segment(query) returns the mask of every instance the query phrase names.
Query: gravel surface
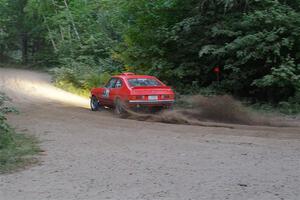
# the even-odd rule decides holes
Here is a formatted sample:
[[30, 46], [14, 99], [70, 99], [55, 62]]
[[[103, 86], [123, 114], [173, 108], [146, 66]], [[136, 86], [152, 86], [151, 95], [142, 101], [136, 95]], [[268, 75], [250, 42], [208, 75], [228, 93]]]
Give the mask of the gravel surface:
[[104, 199], [119, 200], [223, 200], [300, 200], [300, 128], [282, 128], [243, 126], [234, 126], [234, 128], [222, 128], [166, 124], [137, 121], [117, 118], [110, 111], [92, 112], [87, 109], [88, 100], [66, 93], [49, 85], [50, 78], [46, 74], [22, 70], [6, 69], [0, 69], [0, 90], [4, 91], [13, 99], [13, 103], [20, 111], [20, 115], [9, 115], [9, 121], [18, 131], [37, 136], [41, 142], [41, 147], [45, 152], [39, 156], [40, 163], [21, 171], [5, 175], [0, 175], [0, 200], [100, 200]]

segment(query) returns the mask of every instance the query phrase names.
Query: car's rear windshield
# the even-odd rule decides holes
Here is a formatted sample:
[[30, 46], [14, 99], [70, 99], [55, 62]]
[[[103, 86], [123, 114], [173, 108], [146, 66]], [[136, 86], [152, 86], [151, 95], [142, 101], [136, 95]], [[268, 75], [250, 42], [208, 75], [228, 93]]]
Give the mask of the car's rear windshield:
[[128, 82], [131, 87], [146, 86], [146, 87], [149, 86], [161, 86], [162, 84], [158, 81], [156, 79], [146, 78], [131, 78], [133, 79], [128, 79]]

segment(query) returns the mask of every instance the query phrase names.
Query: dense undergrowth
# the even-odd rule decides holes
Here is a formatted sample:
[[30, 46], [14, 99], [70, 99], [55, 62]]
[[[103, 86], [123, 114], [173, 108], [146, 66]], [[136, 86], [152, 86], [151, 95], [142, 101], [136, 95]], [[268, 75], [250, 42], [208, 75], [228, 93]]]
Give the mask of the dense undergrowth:
[[268, 113], [279, 113], [287, 115], [296, 116], [300, 114], [300, 99], [298, 98], [293, 98], [289, 101], [286, 101], [280, 102], [277, 104], [263, 103], [259, 103], [249, 104], [247, 105], [256, 111]]
[[49, 71], [53, 74], [53, 77], [55, 86], [56, 86], [69, 92], [82, 96], [88, 97], [90, 94], [90, 90], [93, 88], [102, 86], [109, 80], [110, 76], [108, 73], [100, 73], [93, 69], [92, 68], [88, 70], [84, 69], [81, 68], [76, 70], [68, 68], [55, 68]]
[[12, 112], [15, 110], [4, 106], [4, 103], [7, 99], [4, 94], [0, 93], [0, 174], [10, 172], [24, 167], [28, 165], [36, 162], [36, 160], [32, 157], [39, 152], [39, 148], [37, 145], [37, 141], [34, 137], [23, 134], [18, 134], [7, 124], [5, 116], [6, 112]]

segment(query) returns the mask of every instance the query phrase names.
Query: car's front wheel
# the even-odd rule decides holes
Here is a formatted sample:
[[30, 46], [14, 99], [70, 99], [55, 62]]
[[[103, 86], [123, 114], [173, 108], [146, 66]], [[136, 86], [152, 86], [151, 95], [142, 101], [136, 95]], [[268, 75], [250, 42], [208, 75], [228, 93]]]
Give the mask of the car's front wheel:
[[95, 96], [92, 96], [90, 100], [90, 106], [92, 111], [98, 111], [100, 107], [100, 104], [98, 100]]

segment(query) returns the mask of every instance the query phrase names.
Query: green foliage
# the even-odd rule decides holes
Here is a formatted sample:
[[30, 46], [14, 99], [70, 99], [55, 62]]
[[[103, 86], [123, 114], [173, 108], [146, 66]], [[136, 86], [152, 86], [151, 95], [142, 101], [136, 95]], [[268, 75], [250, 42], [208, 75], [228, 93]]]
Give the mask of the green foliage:
[[107, 83], [111, 76], [107, 73], [102, 73], [104, 74], [92, 74], [88, 76], [87, 76], [84, 82], [84, 88], [89, 89], [89, 90], [96, 87], [100, 87]]
[[298, 103], [282, 102], [281, 102], [278, 104], [278, 108], [280, 112], [285, 114], [292, 115], [299, 114], [300, 112], [300, 104]]
[[260, 103], [252, 104], [250, 107], [254, 109], [256, 111], [267, 113], [274, 113], [288, 115], [293, 116], [299, 116], [300, 110], [300, 104], [298, 103], [285, 102], [281, 102], [276, 105], [269, 104], [265, 103]]
[[11, 109], [4, 106], [4, 102], [9, 99], [6, 98], [4, 94], [0, 93], [0, 174], [5, 173], [18, 168], [22, 167], [27, 164], [31, 163], [34, 161], [31, 157], [27, 157], [33, 155], [37, 153], [39, 149], [36, 144], [38, 142], [32, 137], [26, 136], [22, 134], [16, 134], [12, 128], [6, 123], [6, 119], [4, 115], [5, 113], [15, 111], [14, 109]]
[[[282, 101], [294, 95], [299, 86], [285, 84], [286, 88], [278, 87], [278, 83], [270, 85], [272, 92], [265, 96], [263, 94], [270, 89], [258, 84], [260, 80], [264, 81], [274, 75], [274, 69], [283, 68], [289, 65], [294, 74], [286, 74], [286, 79], [298, 79], [299, 72], [296, 68], [299, 58], [299, 38], [300, 30], [299, 3], [281, 2], [269, 0], [257, 1], [195, 1], [191, 0], [185, 1], [169, 1], [165, 0], [154, 2], [132, 0], [125, 4], [122, 11], [126, 13], [124, 22], [130, 20], [130, 24], [124, 31], [124, 42], [119, 46], [120, 52], [117, 57], [124, 63], [133, 67], [134, 71], [150, 73], [158, 76], [169, 84], [176, 86], [177, 90], [184, 93], [190, 93], [207, 86], [223, 91], [232, 93], [238, 96], [246, 96], [268, 101]], [[216, 84], [216, 77], [213, 71], [213, 66], [220, 66], [222, 70], [220, 85]], [[288, 64], [289, 60], [295, 63], [295, 65]], [[280, 93], [277, 96], [273, 94]], [[278, 81], [274, 79], [274, 83]]]
[[281, 65], [276, 68], [271, 68], [271, 73], [265, 76], [261, 79], [254, 81], [253, 85], [256, 85], [260, 87], [269, 87], [276, 86], [284, 88], [285, 87], [292, 88], [296, 89], [294, 90], [300, 89], [300, 66], [299, 64], [295, 64], [294, 60], [288, 59], [287, 61], [282, 63]]
[[[222, 78], [221, 87], [228, 91], [240, 96], [247, 96], [251, 95], [259, 97], [260, 93], [265, 93], [264, 88], [254, 87], [259, 85], [252, 84], [255, 80], [260, 79], [269, 74], [272, 68], [276, 68], [283, 64], [289, 58], [294, 59], [298, 62], [297, 58], [294, 56], [298, 48], [299, 22], [299, 14], [289, 7], [274, 1], [267, 1], [270, 3], [263, 6], [264, 10], [260, 8], [261, 4], [251, 3], [248, 4], [247, 12], [239, 12], [238, 10], [232, 9], [221, 15], [214, 13], [215, 20], [212, 20], [211, 24], [205, 24], [202, 18], [197, 18], [192, 21], [185, 22], [184, 26], [191, 26], [190, 23], [195, 27], [201, 28], [207, 35], [204, 39], [199, 41], [200, 46], [199, 57], [198, 66], [195, 65], [195, 72], [197, 67], [199, 70], [197, 76], [203, 84], [211, 84], [212, 78], [212, 67], [217, 66], [222, 66]], [[188, 33], [183, 35], [190, 35]]]
[[91, 70], [87, 70], [86, 71], [87, 67], [81, 67], [81, 65], [79, 65], [79, 66], [71, 68], [65, 67], [52, 69], [51, 71], [53, 74], [55, 82], [55, 85], [63, 89], [68, 91], [79, 95], [88, 97], [90, 94], [90, 90], [93, 88], [102, 86], [109, 80], [110, 76], [108, 73], [104, 72], [100, 72], [91, 68], [89, 69]]
[[294, 95], [296, 96], [291, 97], [286, 101], [282, 101], [276, 104], [264, 103], [259, 102], [254, 104], [250, 104], [250, 108], [251, 107], [257, 111], [261, 111], [273, 113], [276, 112], [276, 113], [280, 113], [288, 115], [299, 115], [300, 113], [300, 92], [298, 92]]

